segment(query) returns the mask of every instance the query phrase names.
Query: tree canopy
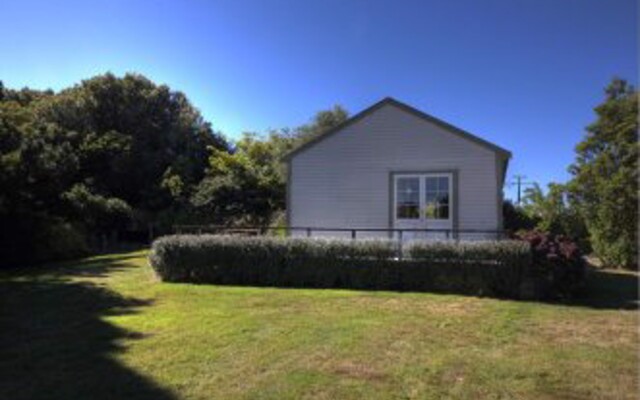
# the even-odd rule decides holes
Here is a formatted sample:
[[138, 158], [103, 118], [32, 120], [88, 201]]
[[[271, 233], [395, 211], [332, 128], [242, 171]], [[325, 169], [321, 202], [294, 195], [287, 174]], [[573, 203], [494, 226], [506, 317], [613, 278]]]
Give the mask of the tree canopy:
[[203, 179], [193, 197], [192, 202], [200, 214], [204, 213], [210, 216], [216, 216], [217, 222], [224, 221], [243, 224], [260, 225], [269, 224], [278, 213], [285, 209], [286, 171], [281, 158], [291, 150], [339, 125], [347, 120], [348, 114], [341, 106], [335, 106], [330, 110], [318, 112], [310, 123], [294, 129], [285, 129], [270, 132], [265, 138], [253, 133], [246, 133], [229, 152], [214, 150], [209, 160], [209, 166]]
[[638, 91], [624, 80], [614, 79], [606, 89], [604, 102], [595, 108], [597, 120], [587, 128], [585, 137], [576, 147], [576, 159], [569, 169], [573, 177], [568, 186], [574, 203], [585, 221], [594, 251], [607, 265], [618, 266], [637, 266], [638, 242], [637, 234], [638, 224]]
[[[158, 233], [169, 232], [174, 224], [269, 224], [282, 215], [285, 207], [286, 169], [281, 161], [286, 153], [345, 122], [348, 112], [339, 106], [319, 112], [305, 125], [274, 130], [264, 135], [248, 132], [236, 141], [228, 140], [208, 123], [183, 94], [134, 73], [119, 77], [107, 73], [84, 81], [60, 92], [6, 88], [0, 81], [0, 264], [12, 264], [19, 260], [33, 262], [77, 255], [118, 234], [152, 228]], [[628, 266], [637, 264], [638, 187], [638, 91], [625, 81], [615, 78], [606, 89], [604, 102], [595, 108], [597, 120], [587, 128], [585, 137], [576, 147], [576, 160], [570, 167], [572, 180], [565, 184], [551, 183], [546, 194], [538, 185], [527, 191], [523, 208], [505, 204], [505, 222], [508, 229], [535, 229], [571, 237], [588, 250], [590, 243], [594, 251], [607, 265]]]
[[166, 233], [175, 223], [266, 223], [284, 208], [285, 172], [279, 159], [295, 146], [345, 121], [347, 112], [339, 106], [319, 113], [305, 126], [271, 132], [267, 137], [249, 133], [235, 143], [215, 131], [183, 94], [157, 84], [138, 74], [130, 74], [120, 77], [107, 73], [84, 81], [60, 92], [10, 89], [0, 83], [0, 256], [3, 265], [19, 260], [36, 261], [74, 254], [104, 240], [105, 236], [128, 230], [145, 230], [149, 224]]

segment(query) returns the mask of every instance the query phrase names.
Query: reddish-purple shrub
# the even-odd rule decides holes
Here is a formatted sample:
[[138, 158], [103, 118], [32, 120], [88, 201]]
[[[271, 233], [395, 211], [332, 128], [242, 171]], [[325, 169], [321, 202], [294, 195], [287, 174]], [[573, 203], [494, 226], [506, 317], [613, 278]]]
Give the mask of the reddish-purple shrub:
[[553, 297], [569, 297], [583, 285], [586, 267], [580, 250], [576, 243], [566, 237], [538, 231], [526, 231], [515, 234], [515, 238], [529, 243], [531, 247], [533, 263], [533, 272], [536, 276], [538, 283], [546, 287], [540, 289], [547, 291]]

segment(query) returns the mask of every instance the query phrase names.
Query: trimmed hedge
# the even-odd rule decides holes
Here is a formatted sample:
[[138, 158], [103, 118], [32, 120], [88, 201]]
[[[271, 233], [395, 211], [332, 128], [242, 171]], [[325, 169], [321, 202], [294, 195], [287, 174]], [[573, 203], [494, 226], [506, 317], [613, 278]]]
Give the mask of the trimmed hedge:
[[269, 286], [334, 287], [375, 288], [386, 266], [390, 265], [396, 251], [396, 245], [389, 241], [355, 241], [283, 238], [258, 236], [254, 237], [207, 235], [177, 235], [160, 238], [153, 243], [150, 259], [153, 267], [164, 281]]
[[[409, 267], [417, 270], [415, 274], [417, 279], [430, 281], [434, 288], [450, 292], [475, 294], [511, 298], [536, 297], [546, 297], [544, 293], [529, 293], [529, 288], [534, 269], [530, 247], [526, 242], [518, 241], [440, 242], [416, 242], [408, 246], [407, 251], [414, 265]], [[413, 289], [411, 281], [406, 283]]]
[[548, 284], [547, 267], [541, 268], [536, 264], [529, 244], [524, 241], [474, 242], [417, 242], [405, 245], [400, 258], [398, 242], [383, 240], [355, 240], [227, 236], [209, 235], [177, 235], [160, 238], [153, 243], [149, 262], [163, 281], [262, 286], [305, 287], [402, 290], [445, 292], [512, 298], [547, 298], [556, 295], [549, 290], [559, 288]]

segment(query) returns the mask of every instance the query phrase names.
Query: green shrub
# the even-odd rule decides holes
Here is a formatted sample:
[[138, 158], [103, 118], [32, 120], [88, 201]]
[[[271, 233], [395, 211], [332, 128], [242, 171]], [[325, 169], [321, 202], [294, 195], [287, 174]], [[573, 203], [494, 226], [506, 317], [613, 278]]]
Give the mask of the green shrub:
[[338, 287], [349, 288], [448, 292], [511, 298], [540, 298], [553, 296], [548, 285], [541, 285], [535, 280], [541, 275], [533, 260], [530, 244], [522, 241], [476, 242], [417, 242], [406, 245], [400, 258], [398, 242], [383, 240], [353, 240], [201, 235], [177, 235], [160, 238], [153, 243], [150, 259], [152, 266], [164, 281], [264, 286], [307, 287]]
[[[17, 215], [11, 230], [0, 232], [0, 268], [18, 268], [27, 267], [47, 262], [64, 260], [82, 257], [89, 254], [89, 249], [83, 231], [77, 227], [60, 219], [43, 216]], [[17, 219], [24, 216], [21, 221]]]
[[420, 266], [427, 264], [430, 268], [418, 268], [419, 272], [408, 277], [406, 285], [412, 285], [412, 281], [431, 281], [436, 289], [452, 292], [477, 294], [511, 298], [528, 297], [543, 297], [537, 293], [524, 293], [530, 284], [531, 272], [533, 268], [530, 247], [527, 243], [519, 241], [488, 241], [468, 242], [432, 241], [411, 243], [406, 250], [412, 260]]
[[390, 262], [395, 253], [394, 243], [387, 241], [353, 241], [310, 239], [285, 239], [274, 237], [248, 237], [205, 235], [177, 235], [160, 238], [152, 245], [151, 263], [163, 280], [234, 284], [290, 286], [331, 287], [337, 286], [358, 287], [369, 287], [371, 281], [356, 275], [368, 272], [367, 268], [373, 268]]

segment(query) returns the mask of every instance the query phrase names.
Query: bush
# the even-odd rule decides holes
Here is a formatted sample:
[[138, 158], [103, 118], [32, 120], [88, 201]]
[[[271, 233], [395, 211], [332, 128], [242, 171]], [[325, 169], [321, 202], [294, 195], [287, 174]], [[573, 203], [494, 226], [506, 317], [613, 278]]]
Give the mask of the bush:
[[36, 235], [36, 239], [34, 245], [34, 254], [36, 262], [67, 260], [82, 257], [89, 254], [89, 249], [87, 245], [85, 236], [81, 230], [71, 224], [64, 222], [58, 221], [46, 226]]
[[539, 286], [535, 291], [551, 293], [556, 297], [569, 297], [581, 287], [584, 281], [586, 266], [578, 245], [568, 238], [564, 236], [535, 231], [517, 233], [516, 238], [528, 243], [532, 251], [533, 271], [535, 282]]
[[388, 264], [395, 253], [394, 243], [387, 241], [354, 241], [307, 239], [285, 239], [273, 237], [250, 237], [203, 235], [177, 235], [160, 238], [153, 243], [150, 259], [153, 266], [163, 280], [175, 282], [200, 282], [225, 284], [320, 287], [353, 287], [358, 288], [373, 287], [372, 276], [367, 279], [362, 278], [365, 267], [370, 270]]
[[[531, 254], [529, 245], [521, 241], [443, 242], [416, 242], [408, 246], [407, 251], [410, 257], [422, 272], [418, 279], [422, 281], [430, 281], [436, 289], [454, 292], [487, 295], [499, 297], [517, 298], [522, 297], [522, 287], [528, 282], [531, 266]], [[420, 268], [426, 264], [429, 268]], [[411, 286], [411, 281], [406, 283]]]
[[60, 219], [41, 215], [18, 214], [2, 220], [0, 224], [10, 222], [6, 225], [12, 228], [0, 231], [0, 268], [21, 268], [52, 261], [58, 261], [76, 258], [88, 255], [89, 251], [84, 233], [77, 227]]
[[265, 286], [310, 287], [339, 287], [359, 289], [376, 289], [450, 292], [513, 298], [550, 296], [548, 292], [528, 290], [547, 287], [530, 282], [537, 275], [529, 245], [522, 241], [478, 242], [418, 242], [406, 245], [401, 258], [397, 242], [381, 240], [331, 240], [299, 238], [251, 237], [204, 235], [176, 235], [160, 238], [153, 243], [150, 259], [152, 265], [163, 281]]
[[502, 209], [503, 217], [503, 226], [506, 231], [515, 232], [522, 230], [529, 230], [534, 228], [539, 221], [539, 218], [533, 217], [527, 213], [519, 206], [514, 205], [510, 200], [504, 200]]

